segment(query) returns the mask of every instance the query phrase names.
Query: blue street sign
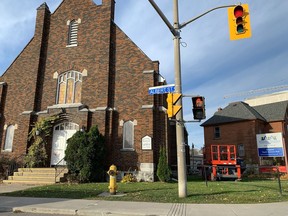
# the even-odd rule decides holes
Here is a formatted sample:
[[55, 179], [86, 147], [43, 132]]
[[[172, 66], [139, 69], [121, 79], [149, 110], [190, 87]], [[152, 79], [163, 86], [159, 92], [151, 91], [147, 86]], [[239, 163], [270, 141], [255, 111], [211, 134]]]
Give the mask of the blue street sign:
[[258, 148], [258, 155], [261, 157], [283, 157], [284, 155], [283, 148]]
[[172, 93], [175, 92], [175, 84], [170, 84], [172, 85], [167, 85], [152, 87], [150, 87], [148, 91], [149, 95], [160, 94]]

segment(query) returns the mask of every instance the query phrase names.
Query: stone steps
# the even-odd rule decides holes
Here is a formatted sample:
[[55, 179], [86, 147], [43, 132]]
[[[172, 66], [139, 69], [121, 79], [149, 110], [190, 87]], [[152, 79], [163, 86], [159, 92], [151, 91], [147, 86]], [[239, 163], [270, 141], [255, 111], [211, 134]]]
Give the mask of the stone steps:
[[55, 179], [55, 172], [56, 172], [55, 168], [19, 168], [18, 171], [13, 173], [13, 176], [9, 176], [7, 180], [3, 180], [3, 183], [10, 184], [15, 184], [13, 183], [20, 184], [26, 184], [41, 185], [54, 184], [60, 182], [64, 182], [66, 179], [66, 173], [69, 173], [68, 172], [67, 168], [58, 168], [57, 174], [61, 171], [61, 172]]

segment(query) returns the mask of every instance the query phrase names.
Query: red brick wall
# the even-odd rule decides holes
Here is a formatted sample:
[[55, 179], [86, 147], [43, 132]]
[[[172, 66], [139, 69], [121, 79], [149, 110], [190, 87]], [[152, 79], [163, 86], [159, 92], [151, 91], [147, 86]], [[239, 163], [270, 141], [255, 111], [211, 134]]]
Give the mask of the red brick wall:
[[33, 111], [35, 106], [34, 101], [38, 101], [35, 96], [36, 94], [36, 89], [40, 90], [37, 85], [37, 79], [41, 80], [42, 67], [38, 65], [41, 61], [40, 56], [45, 57], [43, 50], [45, 50], [42, 40], [46, 40], [46, 33], [44, 29], [47, 28], [47, 23], [49, 20], [49, 12], [45, 8], [37, 10], [36, 28], [34, 37], [17, 57], [4, 74], [2, 76], [0, 80], [7, 83], [7, 91], [5, 99], [5, 107], [1, 107], [3, 110], [3, 115], [1, 118], [1, 128], [3, 132], [1, 138], [1, 149], [3, 149], [5, 137], [5, 130], [3, 130], [5, 125], [16, 125], [14, 136], [13, 151], [12, 155], [16, 156], [25, 153], [27, 142], [27, 137], [31, 123], [30, 120], [30, 115], [20, 116], [25, 111]]
[[[247, 164], [251, 164], [258, 163], [259, 161], [257, 148], [256, 135], [258, 133], [255, 121], [242, 121], [244, 122], [239, 122], [220, 125], [217, 126], [220, 127], [220, 134], [221, 134], [220, 138], [214, 138], [214, 126], [210, 126], [204, 127], [205, 145], [205, 155], [206, 163], [212, 159], [210, 154], [211, 150], [210, 146], [213, 144], [231, 144], [236, 145], [236, 147], [240, 144], [244, 144], [245, 154], [243, 158]], [[260, 127], [260, 125], [257, 126]]]
[[[103, 0], [103, 5], [96, 5], [90, 0], [75, 1], [71, 0], [65, 0], [51, 16], [46, 7], [38, 9], [35, 36], [16, 59], [1, 78], [0, 81], [7, 82], [7, 94], [5, 107], [1, 125], [2, 131], [5, 124], [17, 124], [19, 128], [15, 131], [13, 155], [25, 153], [27, 149], [27, 135], [35, 119], [35, 113], [41, 111], [40, 118], [54, 114], [64, 110], [50, 107], [56, 104], [57, 80], [53, 76], [56, 72], [60, 74], [69, 70], [75, 70], [81, 73], [84, 69], [88, 72], [82, 81], [81, 103], [87, 108], [84, 112], [76, 108], [65, 108], [66, 112], [70, 114], [70, 120], [88, 129], [92, 125], [98, 125], [101, 133], [105, 135], [109, 152], [109, 158], [107, 158], [107, 165], [114, 163], [121, 169], [136, 168], [141, 163], [158, 163], [159, 145], [167, 145], [167, 119], [165, 113], [159, 110], [159, 106], [164, 105], [164, 97], [160, 95], [148, 96], [148, 87], [158, 85], [159, 62], [154, 62], [145, 55], [113, 22], [114, 12], [114, 0]], [[135, 152], [122, 151], [122, 130], [120, 121], [137, 120], [135, 127]], [[66, 47], [68, 31], [67, 20], [81, 19], [78, 29], [78, 45], [74, 47]], [[152, 137], [152, 150], [141, 150], [141, 140], [145, 135]], [[24, 111], [34, 111], [25, 115], [20, 115]], [[106, 107], [110, 110], [98, 110], [102, 107]], [[2, 147], [5, 136], [2, 135]], [[48, 147], [48, 153], [52, 149]]]
[[[267, 123], [260, 121], [257, 120], [253, 121], [248, 121], [238, 122], [220, 125], [216, 125], [220, 128], [221, 133], [221, 137], [216, 139], [214, 136], [214, 126], [208, 126], [204, 127], [205, 145], [205, 158], [207, 164], [212, 159], [210, 154], [211, 150], [210, 146], [213, 144], [232, 144], [236, 145], [236, 147], [240, 144], [244, 144], [245, 156], [240, 158], [243, 158], [246, 164], [259, 164], [258, 149], [257, 147], [256, 134], [267, 133], [283, 132], [283, 122], [275, 122]], [[287, 144], [287, 135], [285, 135], [286, 142]], [[284, 134], [287, 129], [284, 128]]]

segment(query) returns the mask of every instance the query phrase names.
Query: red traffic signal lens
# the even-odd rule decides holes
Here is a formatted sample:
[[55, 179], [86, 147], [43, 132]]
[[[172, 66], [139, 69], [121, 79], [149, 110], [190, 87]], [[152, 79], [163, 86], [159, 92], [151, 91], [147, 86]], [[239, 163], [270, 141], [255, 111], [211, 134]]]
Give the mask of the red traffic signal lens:
[[192, 98], [193, 106], [194, 108], [198, 107], [202, 107], [205, 106], [204, 101], [204, 97], [198, 96], [200, 97], [194, 97]]
[[243, 7], [239, 5], [235, 7], [234, 10], [234, 15], [236, 18], [241, 17], [243, 16], [244, 12]]

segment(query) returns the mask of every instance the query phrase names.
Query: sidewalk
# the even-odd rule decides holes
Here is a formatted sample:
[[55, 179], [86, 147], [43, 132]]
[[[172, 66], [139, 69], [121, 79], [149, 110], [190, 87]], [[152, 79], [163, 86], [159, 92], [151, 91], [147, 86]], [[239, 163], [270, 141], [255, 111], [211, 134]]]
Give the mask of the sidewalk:
[[16, 197], [9, 197], [1, 196], [2, 189], [5, 187], [0, 187], [0, 212], [7, 211], [26, 212], [35, 213], [75, 215], [100, 216], [106, 215], [113, 216], [191, 216], [251, 216], [249, 215], [258, 216], [288, 216], [288, 202], [263, 204], [183, 204], [140, 202], [107, 201], [99, 200], [68, 199], [44, 198]]

